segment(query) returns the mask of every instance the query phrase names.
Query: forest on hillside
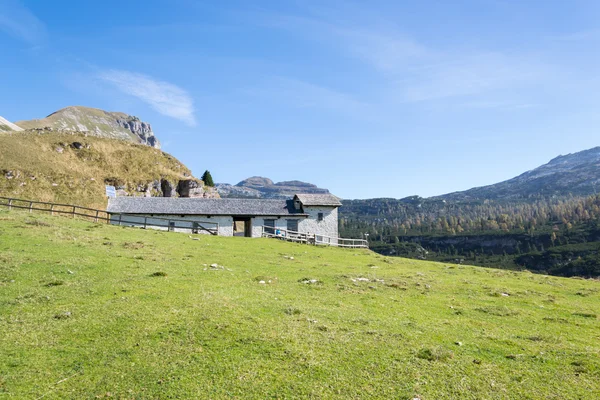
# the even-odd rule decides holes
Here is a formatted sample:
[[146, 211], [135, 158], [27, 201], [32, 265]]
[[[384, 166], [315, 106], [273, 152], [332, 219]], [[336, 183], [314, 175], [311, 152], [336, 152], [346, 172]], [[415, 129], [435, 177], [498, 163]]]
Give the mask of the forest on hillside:
[[394, 199], [344, 200], [340, 213], [340, 235], [350, 237], [363, 237], [368, 234], [371, 249], [383, 254], [513, 269], [524, 269], [557, 275], [595, 277], [600, 276], [600, 195], [579, 197], [573, 196], [532, 199], [528, 201], [497, 201], [447, 202], [443, 200], [414, 197], [398, 200]]

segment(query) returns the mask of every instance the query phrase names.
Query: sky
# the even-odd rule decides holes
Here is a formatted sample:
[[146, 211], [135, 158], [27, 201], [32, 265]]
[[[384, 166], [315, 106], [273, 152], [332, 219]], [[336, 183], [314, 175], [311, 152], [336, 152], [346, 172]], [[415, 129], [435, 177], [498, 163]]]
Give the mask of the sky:
[[267, 176], [274, 181], [301, 180], [324, 187], [342, 198], [432, 196], [494, 183], [514, 177], [553, 158], [600, 145], [600, 2], [596, 0], [473, 0], [400, 2], [392, 0], [348, 1], [249, 1], [146, 0], [142, 1], [0, 0], [0, 115], [12, 122], [43, 117], [66, 106], [79, 105], [129, 113], [151, 124], [165, 151], [180, 159], [198, 177], [208, 168], [216, 182], [236, 183], [250, 176]]

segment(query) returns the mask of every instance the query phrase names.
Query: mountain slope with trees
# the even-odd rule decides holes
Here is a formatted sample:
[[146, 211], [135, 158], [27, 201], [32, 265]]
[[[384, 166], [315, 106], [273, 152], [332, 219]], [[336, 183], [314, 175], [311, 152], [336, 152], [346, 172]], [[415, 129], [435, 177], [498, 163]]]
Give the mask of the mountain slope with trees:
[[600, 241], [597, 225], [600, 220], [600, 197], [594, 194], [596, 184], [600, 179], [600, 147], [556, 158], [547, 164], [507, 181], [492, 185], [430, 198], [412, 197], [397, 199], [344, 200], [340, 213], [340, 231], [342, 235], [355, 236], [369, 234], [372, 248], [381, 253], [439, 260], [450, 262], [462, 262], [515, 269], [527, 268], [537, 271], [565, 275], [600, 276], [600, 265], [597, 246], [584, 244]]

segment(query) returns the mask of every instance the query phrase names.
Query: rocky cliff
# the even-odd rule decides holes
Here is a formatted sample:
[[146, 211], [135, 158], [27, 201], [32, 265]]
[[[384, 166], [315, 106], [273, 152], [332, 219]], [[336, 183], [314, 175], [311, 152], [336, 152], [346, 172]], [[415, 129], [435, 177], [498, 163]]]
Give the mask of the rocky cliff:
[[330, 192], [327, 189], [319, 188], [316, 185], [296, 180], [290, 181], [286, 181], [275, 183], [269, 178], [255, 176], [244, 180], [234, 185], [222, 183], [217, 183], [216, 187], [221, 197], [254, 198], [279, 199], [286, 199], [291, 197], [297, 193], [303, 193], [326, 194]]
[[110, 112], [93, 108], [77, 106], [70, 106], [57, 111], [42, 119], [36, 119], [25, 121], [19, 121], [15, 124], [24, 129], [65, 132], [79, 132], [91, 136], [125, 140], [143, 144], [159, 149], [160, 144], [153, 131], [150, 124], [142, 121], [137, 117], [119, 112]]

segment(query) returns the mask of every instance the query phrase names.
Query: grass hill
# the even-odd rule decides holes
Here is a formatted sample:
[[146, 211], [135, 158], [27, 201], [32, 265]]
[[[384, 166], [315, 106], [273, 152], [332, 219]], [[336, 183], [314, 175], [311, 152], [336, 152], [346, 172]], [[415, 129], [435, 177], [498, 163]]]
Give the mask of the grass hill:
[[42, 119], [36, 119], [25, 121], [18, 121], [17, 125], [25, 129], [29, 129], [76, 132], [84, 132], [88, 135], [107, 138], [126, 140], [136, 143], [142, 143], [153, 147], [160, 148], [160, 144], [155, 136], [150, 124], [143, 122], [138, 118], [121, 112], [108, 112], [100, 109], [78, 106], [70, 106], [57, 111]]
[[16, 398], [251, 398], [530, 399], [534, 398], [587, 399], [600, 397], [600, 287], [599, 282], [379, 256], [373, 252], [297, 245], [270, 239], [230, 238], [139, 230], [0, 209], [0, 395]]
[[167, 191], [174, 192], [179, 182], [190, 182], [195, 187], [202, 187], [202, 182], [190, 176], [192, 172], [175, 158], [155, 148], [126, 141], [88, 136], [82, 133], [67, 133], [26, 131], [24, 132], [0, 134], [0, 196], [66, 203], [105, 209], [106, 205], [105, 184], [114, 185], [128, 194], [144, 195], [145, 194], [160, 195]]

